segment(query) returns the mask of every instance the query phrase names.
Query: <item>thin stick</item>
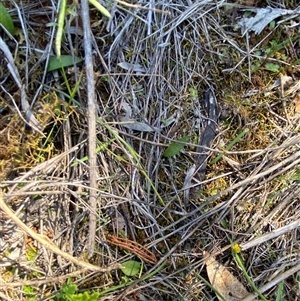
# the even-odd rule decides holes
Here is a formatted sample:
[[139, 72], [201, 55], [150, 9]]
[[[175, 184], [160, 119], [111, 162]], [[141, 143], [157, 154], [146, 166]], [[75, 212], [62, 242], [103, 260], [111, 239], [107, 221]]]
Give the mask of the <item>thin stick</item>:
[[96, 153], [96, 97], [94, 79], [94, 73], [93, 66], [91, 30], [90, 23], [89, 9], [88, 0], [81, 0], [81, 11], [83, 23], [84, 35], [85, 62], [86, 72], [87, 91], [88, 107], [88, 126], [89, 154], [90, 180], [89, 203], [91, 210], [90, 209], [89, 223], [88, 252], [88, 256], [89, 258], [93, 255], [95, 244], [96, 223], [97, 195], [96, 191], [97, 185], [96, 178], [97, 180]]
[[[265, 285], [260, 288], [259, 291], [262, 293], [273, 287], [277, 284], [294, 274], [300, 271], [300, 264], [297, 265], [283, 273], [269, 282]], [[251, 294], [242, 300], [243, 301], [250, 301], [254, 300], [257, 296], [255, 294]]]
[[24, 286], [40, 286], [44, 284], [52, 283], [56, 283], [60, 282], [61, 283], [65, 281], [63, 280], [70, 278], [77, 277], [80, 275], [85, 273], [86, 271], [85, 269], [81, 269], [74, 272], [69, 273], [61, 276], [52, 277], [48, 277], [41, 279], [31, 280], [27, 280], [16, 282], [9, 282], [11, 283], [5, 282], [0, 282], [0, 288], [10, 288]]
[[297, 220], [287, 225], [263, 235], [251, 241], [244, 244], [241, 244], [240, 246], [243, 251], [245, 250], [253, 247], [269, 240], [291, 231], [299, 227], [300, 227], [300, 219]]
[[119, 264], [113, 264], [106, 268], [99, 267], [89, 263], [76, 258], [69, 254], [61, 250], [51, 241], [47, 237], [36, 233], [22, 222], [15, 214], [5, 203], [3, 199], [3, 194], [0, 189], [0, 208], [6, 214], [8, 219], [10, 219], [25, 232], [35, 240], [37, 241], [46, 248], [56, 254], [75, 264], [83, 267], [89, 270], [101, 272], [108, 272], [114, 269], [118, 269], [122, 266]]

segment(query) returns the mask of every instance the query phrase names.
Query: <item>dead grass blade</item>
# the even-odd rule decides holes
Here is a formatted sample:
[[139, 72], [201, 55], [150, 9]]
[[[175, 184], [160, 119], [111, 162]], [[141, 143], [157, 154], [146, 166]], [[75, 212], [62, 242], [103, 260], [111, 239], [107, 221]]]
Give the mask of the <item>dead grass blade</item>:
[[[295, 274], [300, 271], [300, 264], [299, 264], [294, 267], [288, 270], [277, 277], [260, 288], [259, 291], [263, 293], [286, 279], [291, 276]], [[250, 301], [255, 300], [256, 296], [257, 295], [252, 294], [243, 299], [242, 301]]]
[[36, 233], [22, 222], [9, 207], [5, 203], [3, 194], [1, 190], [0, 195], [0, 207], [3, 212], [6, 213], [7, 217], [13, 221], [17, 226], [47, 249], [71, 262], [84, 268], [92, 271], [96, 271], [105, 273], [115, 269], [120, 269], [121, 265], [116, 263], [107, 268], [103, 268], [83, 261], [74, 257], [67, 253], [62, 251], [52, 242], [45, 236], [40, 235]]
[[46, 277], [45, 279], [31, 280], [9, 283], [7, 282], [0, 282], [0, 288], [9, 288], [25, 286], [39, 286], [44, 284], [55, 283], [60, 283], [68, 279], [73, 277], [77, 277], [85, 273], [86, 269], [84, 267], [83, 269], [75, 271], [62, 276], [52, 277]]
[[22, 83], [21, 78], [19, 74], [18, 69], [15, 64], [13, 57], [8, 47], [2, 38], [0, 36], [0, 50], [2, 50], [7, 60], [7, 67], [15, 81], [20, 91], [21, 102], [22, 108], [25, 113], [26, 117], [26, 121], [24, 119], [15, 102], [13, 97], [3, 88], [5, 87], [1, 87], [4, 92], [8, 95], [14, 104], [17, 111], [21, 119], [23, 120], [34, 130], [38, 132], [42, 135], [44, 135], [41, 131], [41, 126], [37, 119], [35, 117], [30, 108], [27, 98], [25, 90], [25, 85]]
[[[2, 38], [9, 48], [20, 78], [19, 84], [24, 84], [31, 112], [43, 126], [44, 138], [29, 135], [20, 117], [22, 107], [19, 86], [7, 70], [0, 70], [0, 124], [0, 167], [1, 187], [6, 193], [6, 202], [18, 218], [30, 228], [47, 234], [61, 250], [78, 258], [85, 255], [88, 244], [90, 260], [97, 267], [106, 267], [111, 263], [126, 261], [129, 255], [118, 251], [115, 245], [145, 259], [141, 278], [128, 280], [133, 287], [123, 286], [121, 271], [103, 274], [92, 284], [90, 274], [75, 281], [83, 288], [99, 288], [99, 283], [104, 284], [102, 299], [179, 300], [191, 301], [216, 299], [215, 293], [207, 283], [204, 261], [198, 259], [204, 250], [218, 250], [218, 262], [226, 268], [225, 260], [232, 258], [231, 249], [233, 242], [245, 247], [241, 254], [248, 277], [240, 278], [243, 287], [252, 283], [258, 288], [270, 285], [265, 294], [268, 300], [283, 299], [293, 301], [298, 297], [299, 231], [300, 178], [299, 109], [297, 90], [299, 83], [299, 33], [296, 26], [283, 18], [267, 27], [258, 37], [254, 34], [242, 36], [237, 22], [244, 17], [244, 5], [254, 7], [258, 1], [244, 0], [238, 4], [223, 0], [179, 1], [142, 1], [128, 4], [124, 1], [113, 1], [109, 9], [111, 17], [107, 20], [92, 6], [86, 7], [87, 1], [75, 3], [66, 13], [61, 53], [83, 58], [86, 46], [94, 46], [92, 55], [87, 49], [86, 63], [51, 72], [45, 71], [49, 57], [55, 54], [54, 38], [57, 3], [40, 1], [6, 1], [13, 20], [22, 27], [22, 35], [13, 37], [19, 42], [17, 49], [6, 36]], [[39, 269], [43, 282], [45, 266], [49, 267], [49, 274], [58, 275], [66, 261], [60, 256], [47, 256], [47, 250], [31, 263], [26, 259], [26, 250], [22, 255], [19, 273], [15, 273], [9, 282], [12, 286], [35, 276], [34, 271]], [[20, 249], [20, 240], [27, 246], [21, 227], [15, 232], [9, 220], [2, 215], [3, 229], [0, 235], [4, 263], [0, 270], [0, 279], [9, 272]], [[209, 148], [200, 145], [209, 117], [203, 96], [206, 87], [213, 87], [221, 115], [215, 124], [216, 136]], [[192, 138], [181, 152], [167, 158], [162, 155], [171, 142], [187, 136]], [[197, 158], [205, 153], [203, 180], [195, 177]], [[57, 284], [37, 287], [37, 293], [43, 297], [57, 289]], [[298, 5], [296, 0], [282, 0], [280, 5], [292, 10]], [[24, 299], [24, 292], [17, 286], [16, 291], [11, 299]], [[284, 82], [279, 74], [287, 74], [291, 80]], [[105, 239], [107, 232], [113, 234], [112, 243]], [[238, 135], [245, 127], [249, 132], [242, 138]], [[0, 58], [0, 67], [6, 67], [7, 59]], [[83, 25], [90, 35], [83, 38]], [[90, 20], [83, 19], [89, 8]], [[192, 204], [192, 212], [188, 212], [186, 204]], [[239, 268], [233, 260], [230, 269]], [[288, 271], [287, 278], [276, 278]], [[95, 237], [94, 216], [98, 225]], [[126, 127], [121, 121], [134, 122]], [[279, 4], [272, 0], [272, 5], [279, 8]], [[279, 285], [272, 280], [282, 279]]]
[[275, 230], [270, 233], [265, 234], [249, 242], [241, 244], [240, 247], [243, 249], [241, 250], [246, 250], [248, 249], [256, 246], [271, 239], [273, 239], [277, 237], [300, 227], [300, 219], [297, 220], [292, 222], [285, 226], [279, 228]]

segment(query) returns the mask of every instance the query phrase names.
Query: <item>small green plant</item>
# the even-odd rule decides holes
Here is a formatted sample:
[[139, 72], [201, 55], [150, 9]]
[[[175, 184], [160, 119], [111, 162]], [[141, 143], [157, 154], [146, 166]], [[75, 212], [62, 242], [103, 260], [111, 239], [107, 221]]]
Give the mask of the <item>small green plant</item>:
[[192, 100], [194, 100], [198, 98], [198, 92], [196, 87], [190, 87], [189, 89], [189, 93]]
[[33, 287], [29, 286], [24, 286], [23, 289], [24, 294], [26, 297], [26, 301], [36, 301], [39, 299], [36, 297], [37, 293], [36, 291]]
[[[260, 68], [262, 67], [266, 70], [276, 73], [280, 72], [280, 65], [277, 63], [266, 62], [266, 59], [270, 58], [283, 61], [287, 61], [288, 59], [287, 55], [285, 54], [283, 50], [290, 44], [294, 41], [299, 39], [299, 34], [298, 34], [291, 38], [290, 37], [281, 42], [278, 41], [279, 38], [275, 38], [271, 40], [268, 44], [265, 49], [257, 50], [255, 51], [255, 55], [260, 56], [265, 56], [267, 57], [263, 59], [259, 59], [255, 60], [251, 67], [252, 71], [256, 71]], [[272, 26], [272, 24], [269, 25]]]
[[38, 251], [36, 247], [34, 245], [30, 244], [27, 247], [26, 253], [26, 257], [28, 261], [32, 261], [31, 262], [35, 260], [38, 255]]
[[87, 292], [81, 293], [77, 293], [78, 288], [77, 285], [68, 280], [66, 284], [65, 284], [61, 287], [59, 292], [56, 293], [54, 301], [97, 301], [99, 297], [100, 294], [97, 292], [91, 293]]

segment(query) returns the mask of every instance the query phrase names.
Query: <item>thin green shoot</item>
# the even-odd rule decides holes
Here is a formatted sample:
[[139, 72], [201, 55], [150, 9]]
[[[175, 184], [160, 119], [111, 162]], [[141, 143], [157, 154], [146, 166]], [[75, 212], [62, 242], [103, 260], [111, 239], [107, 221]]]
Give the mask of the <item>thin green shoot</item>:
[[56, 34], [55, 45], [57, 57], [60, 57], [61, 55], [61, 46], [63, 33], [64, 25], [64, 21], [66, 13], [66, 5], [67, 1], [65, 0], [61, 0], [59, 10], [58, 20], [57, 25], [57, 30]]
[[199, 274], [196, 274], [197, 278], [204, 282], [206, 286], [208, 286], [211, 290], [215, 292], [216, 296], [217, 294], [220, 299], [221, 297], [221, 300], [226, 301], [226, 299], [212, 286], [210, 282], [209, 282]]
[[123, 138], [119, 136], [118, 132], [105, 123], [100, 119], [98, 117], [98, 122], [108, 130], [116, 139], [118, 141], [123, 145], [124, 145], [127, 150], [134, 160], [136, 165], [139, 169], [140, 171], [150, 184], [150, 185], [162, 206], [166, 206], [164, 201], [157, 190], [154, 184], [150, 178], [140, 162], [140, 160], [139, 156], [136, 152], [131, 146], [131, 145], [126, 142]]
[[106, 10], [106, 8], [101, 5], [97, 0], [89, 0], [90, 3], [97, 8], [102, 15], [109, 18], [111, 17], [110, 13]]
[[261, 293], [247, 272], [244, 265], [241, 257], [238, 253], [233, 251], [233, 255], [238, 265], [241, 269], [247, 281], [250, 285], [255, 293], [264, 301], [268, 301], [265, 296]]
[[[67, 8], [67, 1], [65, 0], [61, 0], [59, 8], [56, 37], [55, 42], [55, 48], [57, 56], [58, 57], [62, 56], [61, 55], [61, 47], [63, 34], [64, 26], [64, 21], [66, 16]], [[102, 15], [109, 18], [111, 17], [110, 13], [106, 10], [106, 8], [101, 5], [97, 0], [89, 0], [90, 3], [97, 8]], [[70, 14], [69, 10], [68, 11]]]
[[64, 68], [62, 67], [61, 69], [63, 78], [67, 88], [69, 95], [69, 104], [71, 104], [72, 103], [76, 93], [77, 93], [81, 80], [82, 74], [81, 74], [79, 79], [76, 83], [74, 88], [72, 89], [71, 89], [66, 73]]
[[[255, 293], [264, 301], [268, 301], [265, 297], [259, 290], [247, 272], [247, 271], [244, 265], [241, 257], [239, 254], [241, 250], [240, 246], [238, 244], [234, 244], [232, 247], [232, 253], [238, 265], [241, 269], [247, 281], [252, 288]], [[232, 239], [227, 235], [227, 237], [231, 245], [233, 243]], [[226, 228], [224, 229], [230, 229], [226, 226], [227, 224], [226, 222], [221, 224]]]
[[[99, 145], [96, 149], [96, 153], [98, 154], [100, 152], [105, 149], [106, 150], [110, 152], [111, 152], [108, 148], [109, 145], [115, 141], [115, 138], [114, 138], [104, 142], [102, 142], [98, 140]], [[88, 161], [89, 156], [86, 156], [80, 159], [78, 159], [70, 166], [72, 167], [76, 166], [80, 163], [82, 163]]]
[[279, 301], [283, 300], [284, 293], [283, 295], [284, 287], [284, 281], [283, 281], [279, 283], [276, 296], [276, 300], [274, 301]]
[[[228, 151], [238, 142], [250, 131], [248, 130], [250, 129], [246, 128], [233, 140], [225, 147], [225, 151]], [[224, 153], [220, 153], [219, 155], [210, 162], [209, 161], [209, 165], [212, 165], [216, 163], [223, 157]]]

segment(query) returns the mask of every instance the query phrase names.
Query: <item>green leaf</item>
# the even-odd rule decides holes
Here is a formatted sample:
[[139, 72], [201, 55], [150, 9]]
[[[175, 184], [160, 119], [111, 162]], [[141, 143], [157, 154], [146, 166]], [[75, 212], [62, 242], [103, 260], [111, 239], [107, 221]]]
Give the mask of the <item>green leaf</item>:
[[184, 147], [186, 143], [190, 141], [191, 136], [185, 136], [181, 138], [178, 141], [170, 143], [170, 144], [164, 152], [163, 155], [165, 157], [172, 157], [178, 154]]
[[70, 55], [63, 55], [58, 58], [57, 56], [50, 57], [49, 62], [47, 68], [47, 72], [49, 72], [55, 70], [60, 69], [63, 67], [73, 66], [74, 62], [77, 63], [79, 63], [83, 61], [84, 60], [78, 57], [74, 57]]
[[66, 295], [70, 296], [74, 294], [76, 293], [74, 292], [76, 292], [78, 288], [77, 285], [71, 283], [67, 283], [63, 285], [62, 290]]
[[265, 66], [266, 70], [273, 72], [277, 72], [275, 73], [279, 72], [280, 68], [281, 67], [277, 64], [270, 63], [266, 63]]
[[271, 30], [275, 28], [276, 24], [277, 23], [273, 20], [272, 20], [269, 25], [269, 29]]
[[0, 3], [0, 22], [7, 31], [12, 35], [16, 34], [15, 33], [15, 28], [11, 17], [7, 10], [1, 2]]
[[123, 263], [121, 269], [123, 273], [127, 276], [133, 276], [137, 275], [140, 271], [141, 267], [141, 263], [133, 260], [129, 260], [129, 261]]

